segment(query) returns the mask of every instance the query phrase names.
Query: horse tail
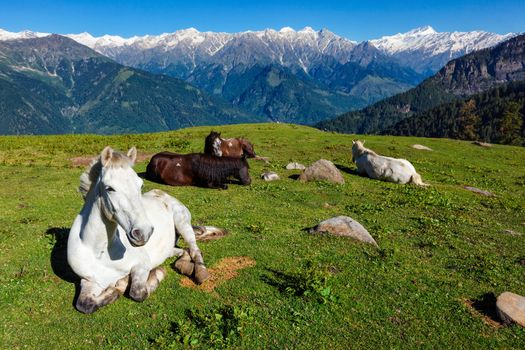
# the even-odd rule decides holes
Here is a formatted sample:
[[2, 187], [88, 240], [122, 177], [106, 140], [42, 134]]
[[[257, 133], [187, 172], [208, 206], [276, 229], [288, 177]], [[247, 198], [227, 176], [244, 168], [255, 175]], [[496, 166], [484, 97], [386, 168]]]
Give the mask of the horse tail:
[[414, 173], [411, 177], [408, 183], [413, 184], [419, 186], [423, 186], [425, 187], [430, 185], [425, 183], [424, 183], [421, 177], [418, 173]]
[[195, 234], [196, 240], [201, 241], [205, 241], [217, 239], [222, 237], [228, 234], [228, 230], [212, 226], [192, 226]]

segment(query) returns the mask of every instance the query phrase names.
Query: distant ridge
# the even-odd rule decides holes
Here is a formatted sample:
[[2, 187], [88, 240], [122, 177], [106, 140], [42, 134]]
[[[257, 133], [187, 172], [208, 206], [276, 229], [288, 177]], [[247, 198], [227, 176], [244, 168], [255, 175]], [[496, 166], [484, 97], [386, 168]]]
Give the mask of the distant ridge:
[[227, 124], [267, 119], [247, 115], [215, 97], [209, 96], [193, 86], [175, 78], [153, 74], [123, 66], [100, 54], [68, 38], [56, 35], [20, 40], [0, 41], [0, 134], [35, 134], [90, 133], [106, 134], [115, 133], [129, 133], [168, 130], [194, 125]]
[[[477, 51], [451, 61], [436, 74], [409, 91], [391, 97], [358, 111], [349, 112], [331, 120], [323, 121], [317, 124], [318, 128], [348, 133], [379, 133], [386, 130], [395, 131], [395, 125], [402, 120], [416, 116], [442, 104], [451, 102], [492, 89], [507, 83], [525, 81], [525, 35], [518, 35], [494, 47]], [[408, 124], [399, 124], [406, 128]], [[429, 113], [424, 114], [429, 119]]]

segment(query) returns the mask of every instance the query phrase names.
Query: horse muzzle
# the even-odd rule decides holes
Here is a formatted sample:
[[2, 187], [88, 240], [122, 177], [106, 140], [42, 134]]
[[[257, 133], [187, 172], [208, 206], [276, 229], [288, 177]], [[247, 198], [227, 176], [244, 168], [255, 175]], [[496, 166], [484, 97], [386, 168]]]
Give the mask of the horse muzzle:
[[152, 225], [146, 229], [133, 228], [127, 235], [130, 243], [132, 246], [137, 247], [144, 246], [148, 241], [152, 234], [154, 229]]

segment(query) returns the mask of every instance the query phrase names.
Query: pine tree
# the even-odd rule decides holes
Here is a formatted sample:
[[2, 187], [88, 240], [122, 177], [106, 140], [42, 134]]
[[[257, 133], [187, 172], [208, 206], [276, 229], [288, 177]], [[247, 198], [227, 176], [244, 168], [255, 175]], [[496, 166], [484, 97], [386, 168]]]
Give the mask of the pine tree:
[[480, 125], [481, 119], [476, 113], [476, 103], [474, 99], [470, 99], [463, 104], [460, 108], [457, 121], [456, 137], [460, 139], [469, 140], [475, 140], [479, 138], [479, 134], [478, 130]]
[[523, 123], [523, 117], [520, 113], [521, 104], [517, 102], [513, 101], [509, 101], [505, 106], [502, 115], [499, 127], [500, 142], [505, 144], [520, 145], [524, 142], [523, 138], [521, 134], [521, 131]]

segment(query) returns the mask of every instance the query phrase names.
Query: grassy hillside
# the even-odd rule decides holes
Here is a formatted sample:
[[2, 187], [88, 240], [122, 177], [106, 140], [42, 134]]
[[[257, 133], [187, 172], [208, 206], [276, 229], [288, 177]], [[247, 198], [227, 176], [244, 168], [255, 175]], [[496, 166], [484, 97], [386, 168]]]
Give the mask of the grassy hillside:
[[[502, 327], [490, 318], [494, 296], [508, 290], [525, 296], [525, 148], [497, 145], [487, 149], [462, 141], [382, 136], [366, 136], [367, 146], [385, 155], [408, 158], [431, 187], [427, 188], [389, 184], [353, 175], [350, 157], [352, 135], [328, 134], [312, 128], [278, 124], [258, 124], [215, 127], [225, 136], [245, 136], [254, 142], [257, 153], [271, 158], [271, 164], [250, 160], [253, 185], [245, 187], [233, 185], [226, 191], [187, 187], [177, 188], [145, 182], [145, 190], [160, 188], [180, 199], [192, 211], [194, 223], [226, 227], [232, 234], [219, 240], [200, 244], [207, 265], [216, 272], [228, 257], [245, 257], [253, 266], [238, 271], [238, 275], [215, 273], [220, 282], [211, 294], [205, 287], [189, 288], [181, 285], [182, 277], [171, 270], [159, 289], [142, 304], [124, 298], [90, 316], [77, 313], [72, 304], [76, 289], [64, 263], [65, 237], [83, 202], [76, 190], [83, 167], [73, 167], [71, 158], [97, 154], [106, 144], [122, 150], [135, 144], [141, 152], [152, 153], [162, 150], [189, 152], [201, 150], [210, 126], [157, 134], [106, 136], [0, 137], [0, 145], [0, 321], [0, 348], [182, 348], [184, 343], [196, 348], [284, 349], [413, 348], [525, 348], [525, 329], [516, 326]], [[335, 215], [349, 215], [363, 224], [377, 241], [380, 249], [341, 238], [311, 236], [302, 230]], [[283, 169], [290, 160], [308, 164], [320, 158], [329, 159], [343, 167], [346, 184], [301, 183], [288, 177], [298, 172]], [[267, 183], [258, 178], [264, 169], [278, 172], [283, 180]], [[465, 184], [493, 192], [495, 197], [484, 197], [464, 190]], [[431, 153], [410, 148], [416, 142], [435, 149]], [[136, 165], [137, 172], [144, 171], [147, 160]], [[516, 236], [503, 233], [506, 229], [524, 233]]]

